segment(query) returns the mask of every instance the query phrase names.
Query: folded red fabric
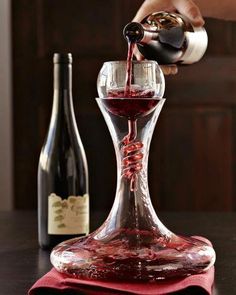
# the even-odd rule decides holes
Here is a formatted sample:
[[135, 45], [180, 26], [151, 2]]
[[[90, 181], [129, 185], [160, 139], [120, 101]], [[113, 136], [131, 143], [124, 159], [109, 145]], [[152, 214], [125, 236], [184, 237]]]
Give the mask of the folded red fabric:
[[193, 275], [188, 277], [154, 282], [113, 282], [89, 280], [83, 280], [69, 277], [58, 272], [53, 268], [44, 276], [35, 283], [29, 291], [27, 295], [66, 294], [80, 294], [93, 295], [98, 294], [100, 295], [105, 294], [109, 295], [122, 294], [156, 295], [170, 294], [174, 292], [181, 291], [191, 288], [192, 289], [191, 294], [211, 294], [214, 280], [214, 266], [205, 273]]

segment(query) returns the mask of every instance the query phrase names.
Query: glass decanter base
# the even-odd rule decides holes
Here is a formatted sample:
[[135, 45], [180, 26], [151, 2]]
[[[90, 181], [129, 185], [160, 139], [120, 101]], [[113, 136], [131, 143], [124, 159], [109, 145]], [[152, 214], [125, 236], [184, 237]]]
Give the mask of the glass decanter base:
[[63, 242], [54, 249], [51, 255], [51, 260], [53, 264], [58, 271], [74, 277], [85, 279], [108, 280], [121, 280], [130, 281], [134, 280], [145, 281], [153, 281], [182, 276], [187, 276], [203, 272], [210, 268], [214, 264], [215, 258], [215, 253], [212, 247], [197, 239], [177, 236], [171, 233], [170, 236], [162, 236], [155, 231], [141, 231], [133, 229], [122, 229], [101, 240], [98, 239], [99, 232], [93, 233], [86, 237], [73, 239]]

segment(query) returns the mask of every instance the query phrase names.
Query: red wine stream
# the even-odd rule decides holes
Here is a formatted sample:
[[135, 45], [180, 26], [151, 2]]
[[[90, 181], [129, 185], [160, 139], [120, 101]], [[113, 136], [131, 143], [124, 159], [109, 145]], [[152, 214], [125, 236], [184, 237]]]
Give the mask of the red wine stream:
[[136, 44], [132, 42], [128, 42], [128, 50], [127, 59], [126, 74], [125, 89], [124, 91], [125, 97], [130, 97], [131, 93], [131, 89], [132, 73], [132, 63], [134, 51], [135, 45]]
[[[123, 144], [122, 153], [123, 157], [122, 162], [122, 176], [130, 181], [130, 191], [136, 191], [137, 187], [137, 174], [142, 170], [143, 164], [142, 166], [143, 152], [142, 154], [143, 143], [139, 141], [136, 141], [137, 133], [137, 118], [145, 115], [152, 111], [156, 105], [158, 101], [155, 99], [146, 100], [141, 98], [152, 98], [154, 95], [154, 91], [139, 89], [132, 89], [131, 85], [132, 81], [132, 65], [135, 43], [131, 42], [128, 42], [128, 49], [126, 71], [125, 86], [124, 90], [113, 90], [108, 93], [109, 99], [102, 100], [105, 106], [112, 114], [128, 118], [128, 134], [123, 138], [122, 143]], [[118, 98], [127, 98], [123, 100]]]

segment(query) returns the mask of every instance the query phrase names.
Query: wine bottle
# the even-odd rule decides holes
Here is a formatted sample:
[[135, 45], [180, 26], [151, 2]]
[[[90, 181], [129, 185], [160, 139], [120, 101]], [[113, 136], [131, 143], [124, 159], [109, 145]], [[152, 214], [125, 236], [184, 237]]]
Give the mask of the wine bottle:
[[138, 49], [146, 59], [155, 60], [160, 64], [191, 64], [200, 60], [207, 49], [208, 39], [206, 31], [203, 27], [196, 27], [191, 24], [187, 18], [177, 13], [170, 13], [161, 11], [161, 12], [152, 13], [142, 20], [141, 23], [133, 22], [126, 25], [123, 31], [124, 36], [129, 42], [137, 44]]
[[73, 105], [72, 92], [72, 55], [55, 53], [53, 58], [54, 64], [54, 87], [53, 104], [50, 123], [48, 133], [40, 155], [38, 170], [38, 230], [39, 244], [43, 249], [50, 248], [67, 239], [87, 234], [89, 230], [89, 206], [88, 183], [88, 173], [86, 157], [76, 123]]

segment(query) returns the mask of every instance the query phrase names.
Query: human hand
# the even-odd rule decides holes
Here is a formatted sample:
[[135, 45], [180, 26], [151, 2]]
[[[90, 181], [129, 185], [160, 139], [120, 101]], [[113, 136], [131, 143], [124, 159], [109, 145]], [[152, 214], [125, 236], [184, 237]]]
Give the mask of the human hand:
[[[161, 11], [174, 12], [178, 11], [181, 14], [187, 17], [194, 26], [204, 26], [204, 21], [202, 17], [201, 13], [197, 5], [191, 0], [145, 0], [140, 8], [137, 13], [133, 20], [135, 22], [140, 22], [148, 15], [154, 12]], [[161, 67], [165, 75], [174, 74], [178, 73], [178, 69], [176, 65], [166, 65]], [[141, 54], [136, 47], [134, 51], [134, 55], [136, 56], [137, 60], [141, 60], [145, 58]]]

